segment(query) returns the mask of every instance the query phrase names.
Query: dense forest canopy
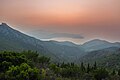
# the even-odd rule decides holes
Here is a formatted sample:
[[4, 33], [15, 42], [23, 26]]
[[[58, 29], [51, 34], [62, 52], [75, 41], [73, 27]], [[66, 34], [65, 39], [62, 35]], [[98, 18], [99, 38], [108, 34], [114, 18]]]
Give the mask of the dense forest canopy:
[[2, 51], [1, 53], [0, 51], [0, 80], [104, 80], [120, 80], [120, 69], [113, 69], [109, 70], [109, 69], [103, 67], [99, 67], [99, 63], [98, 65], [97, 62], [93, 62], [95, 63], [92, 65], [88, 63], [86, 66], [83, 62], [81, 64], [69, 63], [63, 63], [65, 62], [59, 63], [55, 63], [51, 61], [49, 57], [41, 56], [36, 52], [30, 51], [24, 51], [19, 53], [17, 52]]

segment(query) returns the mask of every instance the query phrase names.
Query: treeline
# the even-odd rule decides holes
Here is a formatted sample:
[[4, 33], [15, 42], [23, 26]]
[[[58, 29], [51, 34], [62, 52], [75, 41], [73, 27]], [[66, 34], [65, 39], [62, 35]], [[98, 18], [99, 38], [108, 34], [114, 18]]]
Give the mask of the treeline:
[[20, 53], [16, 52], [12, 52], [4, 51], [2, 52], [0, 52], [0, 80], [120, 80], [120, 70], [109, 70], [103, 67], [99, 67], [97, 63], [96, 62], [92, 65], [89, 64], [85, 65], [82, 63], [79, 65], [72, 63], [54, 63], [50, 61], [50, 58], [44, 56], [40, 56], [37, 52], [28, 51], [24, 51]]

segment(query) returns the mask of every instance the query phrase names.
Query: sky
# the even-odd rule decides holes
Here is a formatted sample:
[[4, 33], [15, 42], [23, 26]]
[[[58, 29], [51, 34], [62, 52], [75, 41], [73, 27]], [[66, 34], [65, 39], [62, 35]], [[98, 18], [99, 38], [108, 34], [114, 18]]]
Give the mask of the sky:
[[47, 40], [70, 41], [77, 43], [82, 43], [87, 41], [88, 40], [97, 39], [95, 38], [108, 40], [113, 42], [118, 41], [120, 41], [120, 36], [119, 38], [120, 30], [120, 0], [0, 0], [0, 21], [1, 23], [4, 22], [15, 28], [27, 34], [43, 40]]

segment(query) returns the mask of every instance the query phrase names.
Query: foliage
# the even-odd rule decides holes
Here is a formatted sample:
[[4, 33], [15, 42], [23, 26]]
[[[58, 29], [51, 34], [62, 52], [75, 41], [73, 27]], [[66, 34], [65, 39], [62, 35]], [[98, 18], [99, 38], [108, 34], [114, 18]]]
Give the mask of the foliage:
[[16, 80], [14, 79], [19, 80], [38, 80], [39, 76], [39, 70], [35, 68], [32, 69], [30, 66], [25, 63], [23, 63], [19, 66], [13, 66], [9, 67], [9, 70], [5, 72], [5, 76], [4, 79], [12, 80]]
[[88, 65], [85, 65], [82, 61], [81, 65], [76, 64], [72, 63], [54, 63], [50, 61], [50, 58], [44, 56], [40, 56], [37, 52], [29, 51], [24, 51], [20, 53], [13, 52], [9, 52], [5, 51], [4, 52], [0, 52], [0, 80], [101, 80], [105, 79], [112, 80], [120, 80], [120, 69], [118, 70], [112, 69], [114, 70], [109, 70], [105, 68], [101, 67], [98, 66], [97, 62], [96, 62], [92, 65], [88, 63]]
[[99, 80], [106, 79], [109, 75], [108, 71], [104, 68], [99, 68], [101, 69], [96, 70], [94, 76], [96, 80]]

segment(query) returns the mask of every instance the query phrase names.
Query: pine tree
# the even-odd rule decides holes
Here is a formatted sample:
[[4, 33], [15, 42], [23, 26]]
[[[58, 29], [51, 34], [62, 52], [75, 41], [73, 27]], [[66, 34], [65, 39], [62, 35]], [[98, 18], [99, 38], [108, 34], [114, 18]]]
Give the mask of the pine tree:
[[57, 63], [57, 67], [60, 67], [60, 65], [61, 64]]
[[81, 64], [81, 69], [84, 73], [85, 69], [83, 62]]
[[104, 68], [100, 68], [102, 69], [99, 69], [96, 71], [94, 76], [96, 80], [103, 80], [109, 76], [109, 75], [108, 71]]
[[64, 62], [61, 64], [61, 68], [64, 68], [65, 63]]
[[90, 67], [89, 62], [87, 68], [87, 73], [91, 72], [90, 71]]
[[76, 64], [72, 63], [71, 62], [71, 66], [74, 66]]
[[97, 68], [97, 63], [95, 61], [93, 68], [95, 71]]
[[118, 75], [120, 76], [120, 68], [118, 71]]

